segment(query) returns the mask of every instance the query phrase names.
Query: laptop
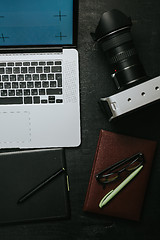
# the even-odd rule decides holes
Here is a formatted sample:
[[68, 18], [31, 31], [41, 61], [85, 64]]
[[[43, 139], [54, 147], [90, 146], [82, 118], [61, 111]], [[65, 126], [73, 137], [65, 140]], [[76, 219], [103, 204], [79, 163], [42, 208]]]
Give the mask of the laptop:
[[78, 53], [76, 49], [77, 38], [78, 8], [78, 0], [32, 0], [22, 1], [16, 0], [12, 1], [8, 0], [2, 0], [0, 14], [0, 148], [20, 148], [75, 147], [79, 145], [81, 141], [80, 128], [80, 113], [79, 90], [79, 76]]

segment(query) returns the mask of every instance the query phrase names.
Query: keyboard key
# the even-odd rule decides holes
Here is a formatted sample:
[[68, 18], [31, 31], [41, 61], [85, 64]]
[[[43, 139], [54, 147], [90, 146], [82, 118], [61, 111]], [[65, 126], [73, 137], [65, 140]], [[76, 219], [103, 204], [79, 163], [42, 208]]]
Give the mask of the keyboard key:
[[26, 88], [26, 82], [20, 82], [20, 88]]
[[4, 68], [0, 68], [0, 74], [4, 74]]
[[8, 92], [9, 96], [15, 96], [15, 90], [9, 90]]
[[34, 87], [34, 83], [32, 82], [27, 82], [27, 88], [33, 88]]
[[43, 71], [42, 67], [36, 67], [36, 73], [42, 73]]
[[49, 95], [61, 95], [62, 93], [62, 89], [60, 88], [56, 88], [58, 89], [47, 89], [46, 91], [48, 96]]
[[30, 66], [30, 62], [23, 62], [23, 66]]
[[45, 95], [45, 89], [39, 89], [39, 95]]
[[35, 73], [35, 67], [29, 67], [29, 73]]
[[38, 66], [38, 62], [31, 62], [31, 66]]
[[35, 104], [40, 103], [40, 97], [36, 96], [37, 97], [33, 97], [33, 101]]
[[24, 81], [24, 75], [18, 75], [17, 78], [18, 81]]
[[16, 75], [10, 75], [10, 81], [16, 81]]
[[0, 62], [0, 66], [6, 66], [6, 63], [2, 62]]
[[49, 103], [55, 103], [55, 96], [49, 96]]
[[22, 66], [22, 62], [17, 62], [16, 61], [15, 66]]
[[20, 67], [14, 67], [13, 69], [13, 73], [16, 74], [20, 73]]
[[16, 92], [16, 96], [22, 96], [22, 90], [21, 89], [17, 89]]
[[40, 74], [40, 79], [43, 80], [47, 80], [47, 75], [45, 74]]
[[62, 87], [62, 74], [56, 74], [56, 79], [58, 82], [58, 87]]
[[41, 66], [46, 65], [46, 62], [42, 61], [43, 62], [39, 62], [40, 67]]
[[35, 88], [41, 88], [41, 82], [39, 81], [37, 82], [35, 82]]
[[53, 61], [49, 61], [48, 60], [47, 65], [54, 65], [54, 62]]
[[24, 89], [24, 93], [25, 97], [26, 95], [30, 95], [30, 89]]
[[32, 97], [24, 97], [24, 104], [32, 104]]
[[62, 62], [60, 61], [55, 61], [55, 65], [62, 65]]
[[38, 90], [36, 89], [31, 89], [31, 95], [38, 95]]
[[43, 81], [42, 84], [43, 88], [48, 88], [49, 86], [49, 81]]
[[55, 89], [56, 85], [56, 81], [50, 81], [50, 85], [51, 89], [53, 86]]
[[41, 102], [43, 104], [47, 104], [47, 100], [46, 99], [42, 99]]
[[44, 73], [50, 73], [50, 67], [44, 67]]
[[63, 103], [63, 99], [56, 99], [56, 103]]
[[54, 80], [54, 74], [48, 74], [48, 80]]
[[9, 81], [9, 76], [7, 75], [2, 75], [2, 81]]
[[58, 80], [58, 87], [62, 87], [62, 80]]
[[7, 97], [5, 98], [0, 98], [0, 105], [11, 104], [23, 104], [23, 98], [21, 97]]
[[62, 74], [56, 74], [56, 80], [62, 80]]
[[33, 80], [39, 80], [39, 75], [37, 74], [33, 74]]
[[27, 73], [27, 67], [21, 67], [21, 73]]
[[12, 74], [12, 68], [6, 68], [6, 74]]
[[6, 89], [10, 89], [11, 87], [11, 83], [9, 82], [5, 82], [4, 85], [5, 90]]
[[12, 88], [18, 88], [19, 85], [18, 82], [12, 82]]
[[62, 67], [60, 66], [53, 66], [51, 69], [52, 72], [62, 72]]
[[9, 62], [8, 61], [7, 66], [14, 66], [14, 62]]
[[32, 79], [32, 78], [31, 74], [26, 74], [25, 77], [26, 82], [27, 81], [31, 81]]
[[[7, 96], [7, 90], [1, 90], [1, 96]], [[1, 98], [0, 97], [0, 99], [1, 99]]]

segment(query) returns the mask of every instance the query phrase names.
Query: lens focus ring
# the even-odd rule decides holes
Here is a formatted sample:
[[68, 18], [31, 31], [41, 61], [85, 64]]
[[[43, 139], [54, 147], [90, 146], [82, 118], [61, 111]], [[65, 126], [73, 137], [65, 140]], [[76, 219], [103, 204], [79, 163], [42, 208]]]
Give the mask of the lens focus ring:
[[124, 33], [117, 36], [113, 37], [112, 38], [107, 40], [107, 39], [104, 40], [106, 41], [102, 43], [102, 47], [103, 51], [106, 51], [112, 48], [115, 48], [125, 43], [126, 42], [128, 42], [132, 40], [131, 35], [131, 34], [127, 32], [128, 33]]
[[125, 51], [119, 53], [111, 58], [111, 60], [110, 60], [112, 64], [114, 64], [120, 61], [122, 61], [128, 58], [129, 57], [134, 56], [132, 55], [136, 55], [136, 51], [134, 47], [133, 49], [129, 49]]

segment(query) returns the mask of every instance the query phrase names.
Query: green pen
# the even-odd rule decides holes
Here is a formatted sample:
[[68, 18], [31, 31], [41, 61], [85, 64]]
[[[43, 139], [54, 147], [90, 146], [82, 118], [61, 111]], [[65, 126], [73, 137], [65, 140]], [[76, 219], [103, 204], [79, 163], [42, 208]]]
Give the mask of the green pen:
[[143, 165], [142, 165], [133, 172], [119, 185], [113, 190], [112, 190], [103, 197], [99, 204], [100, 209], [101, 208], [105, 205], [116, 195], [121, 191], [121, 189], [125, 187], [136, 175], [140, 172], [143, 167]]

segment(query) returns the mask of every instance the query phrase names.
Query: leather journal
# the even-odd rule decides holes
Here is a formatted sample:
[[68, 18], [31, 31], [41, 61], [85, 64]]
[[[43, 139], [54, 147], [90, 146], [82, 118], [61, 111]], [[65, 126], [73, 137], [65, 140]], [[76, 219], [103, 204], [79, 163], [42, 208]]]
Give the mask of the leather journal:
[[[9, 223], [25, 222], [32, 221], [51, 220], [56, 219], [65, 218], [69, 217], [70, 213], [68, 190], [67, 181], [66, 163], [64, 150], [61, 147], [56, 149], [49, 149], [45, 150], [41, 149], [37, 150], [26, 150], [11, 152], [0, 153], [0, 224]], [[31, 196], [23, 202], [19, 204], [18, 200], [37, 186], [39, 186], [39, 184], [43, 184], [41, 188]], [[44, 181], [54, 175], [56, 175], [56, 177], [43, 186]], [[55, 174], [60, 170], [60, 174]]]
[[[105, 215], [118, 217], [133, 220], [139, 220], [140, 218], [143, 203], [148, 181], [152, 163], [157, 144], [155, 141], [133, 137], [119, 134], [103, 130], [101, 130], [100, 133], [99, 138], [92, 169], [87, 192], [84, 204], [83, 211], [90, 212]], [[109, 192], [117, 187], [124, 179], [120, 178], [117, 180], [106, 184], [105, 188], [96, 180], [95, 175], [102, 171], [104, 169], [123, 159], [130, 157], [139, 152], [143, 153], [145, 161], [143, 169], [139, 172], [137, 176], [122, 189], [110, 202], [101, 208], [99, 206], [101, 199]]]

